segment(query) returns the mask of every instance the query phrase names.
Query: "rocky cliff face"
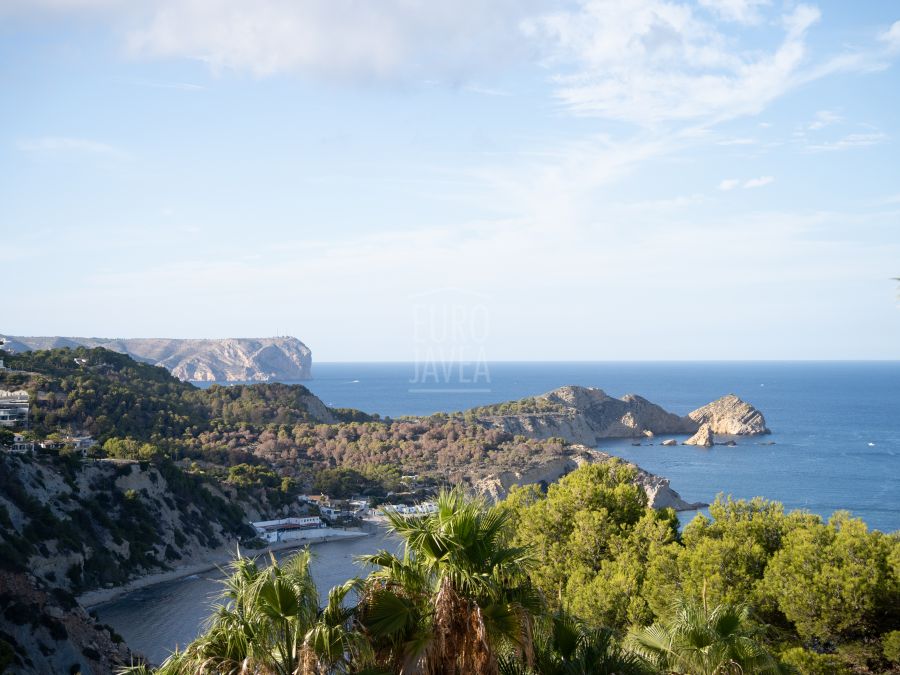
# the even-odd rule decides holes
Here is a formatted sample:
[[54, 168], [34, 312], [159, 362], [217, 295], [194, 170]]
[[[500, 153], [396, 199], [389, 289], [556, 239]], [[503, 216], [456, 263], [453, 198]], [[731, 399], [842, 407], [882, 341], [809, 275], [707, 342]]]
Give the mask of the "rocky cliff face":
[[[539, 463], [521, 471], [506, 471], [488, 475], [473, 482], [474, 488], [492, 500], [497, 501], [504, 499], [513, 485], [550, 484], [583, 464], [608, 461], [615, 458], [607, 453], [592, 449], [582, 445], [573, 445], [566, 448], [568, 454]], [[688, 503], [674, 490], [670, 487], [668, 479], [648, 472], [632, 464], [637, 470], [636, 481], [644, 490], [648, 498], [648, 505], [655, 509], [672, 508], [677, 511], [694, 510], [708, 505], [704, 503]]]
[[[540, 439], [558, 437], [572, 443], [596, 445], [604, 439], [650, 437], [662, 434], [695, 434], [702, 424], [709, 424], [713, 433], [734, 435], [768, 433], [762, 413], [733, 395], [726, 396], [698, 409], [684, 417], [671, 413], [642, 397], [630, 394], [619, 399], [610, 396], [600, 389], [575, 386], [566, 386], [530, 400], [477, 410], [475, 416], [477, 422], [489, 428], [501, 428], [511, 433]], [[504, 412], [492, 415], [493, 410]]]
[[[673, 414], [639, 396], [629, 394], [620, 399], [609, 396], [600, 389], [575, 386], [566, 386], [533, 399], [475, 411], [475, 420], [488, 428], [501, 428], [511, 433], [536, 438], [560, 437], [572, 443], [596, 445], [604, 439], [650, 437], [662, 434], [695, 434], [703, 423], [709, 424], [713, 433], [734, 435], [768, 433], [762, 413], [735, 396], [729, 395], [698, 409], [684, 417]], [[493, 410], [503, 411], [493, 415]]]
[[15, 352], [62, 347], [102, 347], [129, 355], [138, 360], [165, 367], [181, 380], [230, 382], [241, 381], [288, 381], [309, 379], [311, 375], [311, 350], [294, 337], [207, 339], [175, 339], [153, 338], [117, 339], [64, 337], [17, 337], [9, 336], [4, 349]]
[[135, 657], [120, 638], [107, 627], [99, 624], [67, 594], [51, 590], [31, 574], [0, 571], [0, 605], [5, 609], [0, 616], [0, 643], [5, 643], [7, 666], [5, 673], [80, 673], [84, 675], [108, 675], [122, 667], [131, 665]]

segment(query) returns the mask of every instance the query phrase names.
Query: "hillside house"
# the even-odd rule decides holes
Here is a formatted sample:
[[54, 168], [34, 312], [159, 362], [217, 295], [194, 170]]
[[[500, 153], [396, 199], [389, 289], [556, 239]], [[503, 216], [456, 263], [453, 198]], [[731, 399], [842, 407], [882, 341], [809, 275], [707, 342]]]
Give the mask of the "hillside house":
[[324, 528], [326, 524], [318, 517], [302, 517], [300, 518], [286, 518], [275, 520], [253, 522], [252, 525], [261, 539], [271, 543], [307, 538], [304, 533], [309, 530]]
[[14, 391], [4, 390], [0, 390], [0, 426], [9, 427], [28, 427], [29, 403], [29, 396], [27, 391], [21, 390]]
[[12, 452], [20, 453], [29, 452], [33, 452], [35, 444], [31, 441], [27, 441], [23, 435], [18, 433], [14, 435], [14, 439], [13, 444], [8, 448]]

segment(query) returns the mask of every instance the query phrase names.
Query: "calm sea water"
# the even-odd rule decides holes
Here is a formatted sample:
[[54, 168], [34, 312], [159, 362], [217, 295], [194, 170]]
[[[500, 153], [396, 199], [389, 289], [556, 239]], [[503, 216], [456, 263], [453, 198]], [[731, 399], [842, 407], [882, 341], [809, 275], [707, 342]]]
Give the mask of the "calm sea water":
[[[734, 393], [763, 411], [773, 435], [740, 440], [737, 447], [696, 448], [689, 446], [662, 447], [660, 437], [652, 445], [632, 446], [630, 441], [610, 441], [599, 446], [670, 479], [672, 485], [686, 500], [711, 502], [720, 491], [740, 499], [761, 496], [782, 501], [788, 509], [803, 508], [827, 517], [835, 510], [846, 509], [882, 531], [900, 530], [900, 362], [854, 362], [618, 363], [496, 363], [478, 371], [473, 367], [423, 372], [413, 364], [315, 364], [313, 381], [303, 382], [330, 406], [355, 408], [394, 417], [452, 411], [539, 394], [567, 384], [601, 387], [613, 396], [637, 393], [675, 413], [684, 414], [726, 393]], [[196, 635], [217, 585], [206, 576], [145, 589], [99, 609], [100, 619], [114, 626], [133, 647], [159, 660], [177, 643], [184, 644]], [[386, 546], [380, 535], [366, 539], [317, 545], [314, 575], [323, 590], [361, 571], [353, 565], [352, 556]]]
[[[132, 592], [113, 602], [102, 605], [94, 609], [100, 620], [114, 628], [132, 649], [143, 654], [154, 663], [160, 663], [178, 646], [183, 647], [199, 634], [222, 588], [222, 574], [215, 570], [175, 581], [159, 584]], [[313, 544], [310, 548], [313, 555], [311, 569], [319, 591], [321, 603], [325, 604], [329, 589], [355, 576], [364, 576], [368, 571], [356, 562], [355, 556], [383, 549], [398, 551], [398, 544], [379, 531], [369, 536], [358, 539]], [[294, 552], [282, 550], [276, 557], [281, 559]], [[260, 565], [267, 561], [262, 556]]]

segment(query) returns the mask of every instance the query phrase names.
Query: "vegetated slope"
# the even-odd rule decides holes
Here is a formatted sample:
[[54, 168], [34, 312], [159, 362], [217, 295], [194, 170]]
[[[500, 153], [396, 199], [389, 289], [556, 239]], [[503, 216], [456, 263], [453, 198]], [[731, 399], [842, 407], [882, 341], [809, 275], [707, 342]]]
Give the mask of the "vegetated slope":
[[292, 337], [204, 339], [137, 338], [133, 339], [116, 339], [50, 336], [40, 337], [7, 336], [6, 349], [13, 352], [61, 348], [100, 347], [132, 356], [136, 359], [165, 367], [177, 378], [190, 381], [244, 382], [248, 381], [301, 380], [311, 378], [311, 350], [299, 340]]
[[330, 410], [306, 388], [300, 385], [264, 384], [217, 386], [201, 389], [177, 379], [163, 368], [136, 361], [126, 355], [100, 348], [91, 349], [80, 347], [21, 353], [6, 357], [7, 367], [21, 372], [0, 371], [0, 388], [26, 388], [32, 395], [32, 424], [37, 433], [48, 433], [62, 425], [86, 431], [102, 441], [112, 437], [128, 437], [165, 444], [179, 438], [188, 430], [203, 430], [217, 423], [237, 424], [293, 423], [307, 421], [332, 423], [345, 413]]
[[76, 457], [40, 456], [1, 453], [0, 464], [0, 567], [17, 572], [27, 572], [47, 584], [75, 593], [122, 583], [142, 574], [164, 570], [207, 555], [210, 550], [232, 545], [240, 538], [252, 539], [254, 535], [245, 511], [258, 512], [259, 505], [267, 503], [263, 495], [223, 491], [223, 486], [202, 476], [187, 474], [168, 461], [155, 464], [116, 460], [81, 461]]

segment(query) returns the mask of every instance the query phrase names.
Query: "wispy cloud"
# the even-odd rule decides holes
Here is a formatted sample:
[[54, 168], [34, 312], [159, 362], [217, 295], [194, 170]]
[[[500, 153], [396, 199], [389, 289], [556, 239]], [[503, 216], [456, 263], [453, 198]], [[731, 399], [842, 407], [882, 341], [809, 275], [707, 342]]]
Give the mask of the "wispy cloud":
[[813, 131], [817, 131], [843, 120], [843, 117], [833, 111], [825, 110], [820, 110], [815, 115], [813, 120], [807, 125], [807, 129]]
[[710, 10], [725, 20], [746, 24], [759, 24], [763, 19], [761, 9], [770, 5], [772, 0], [698, 0], [700, 6]]
[[461, 0], [450, 4], [402, 0], [360, 3], [355, 0], [256, 0], [250, 4], [241, 0], [209, 0], [205, 1], [159, 0], [127, 36], [128, 48], [139, 56], [198, 59], [216, 70], [248, 71], [258, 76], [295, 72], [334, 79], [415, 80], [437, 79], [457, 83], [462, 77], [506, 64], [526, 53], [517, 27], [540, 3], [536, 0]]
[[750, 179], [743, 183], [743, 189], [752, 189], [766, 186], [774, 182], [775, 178], [772, 176], [761, 176], [761, 177]]
[[888, 50], [892, 52], [900, 52], [900, 20], [893, 22], [890, 28], [882, 33], [879, 37], [882, 42], [886, 44]]
[[723, 179], [717, 186], [720, 191], [730, 191], [740, 187], [744, 189], [752, 189], [766, 186], [774, 182], [775, 178], [772, 176], [762, 176], [745, 180], [734, 178]]
[[724, 139], [716, 142], [717, 145], [724, 146], [743, 146], [754, 145], [759, 142], [755, 139], [751, 138], [734, 138], [730, 139]]
[[740, 185], [741, 181], [739, 179], [735, 179], [724, 179], [718, 184], [718, 189], [722, 191], [728, 191], [732, 190]]
[[854, 133], [848, 134], [836, 140], [807, 144], [806, 149], [811, 152], [834, 151], [868, 147], [880, 144], [888, 140], [888, 136], [881, 132], [872, 132], [870, 133]]
[[124, 81], [133, 85], [151, 88], [164, 89], [168, 89], [192, 92], [207, 90], [203, 85], [185, 82], [173, 82], [155, 81], [136, 79], [128, 79]]
[[504, 97], [512, 96], [512, 92], [505, 90], [475, 85], [467, 85], [464, 89], [469, 92], [487, 96]]
[[[537, 39], [542, 39], [552, 50], [552, 62], [569, 68], [572, 73], [557, 77], [557, 96], [573, 113], [610, 118], [652, 125], [668, 121], [718, 121], [756, 113], [797, 85], [802, 68], [807, 60], [806, 33], [821, 17], [817, 8], [802, 4], [780, 18], [782, 36], [780, 44], [770, 52], [737, 49], [715, 23], [699, 15], [691, 6], [655, 0], [627, 3], [587, 0], [577, 10], [560, 12], [526, 23], [526, 29]], [[732, 3], [735, 9], [740, 5], [749, 9], [751, 3]]]
[[47, 136], [36, 138], [18, 140], [17, 147], [23, 152], [35, 154], [48, 154], [77, 153], [94, 155], [117, 159], [122, 159], [129, 157], [127, 153], [116, 147], [103, 142], [88, 139], [73, 137], [57, 137]]

